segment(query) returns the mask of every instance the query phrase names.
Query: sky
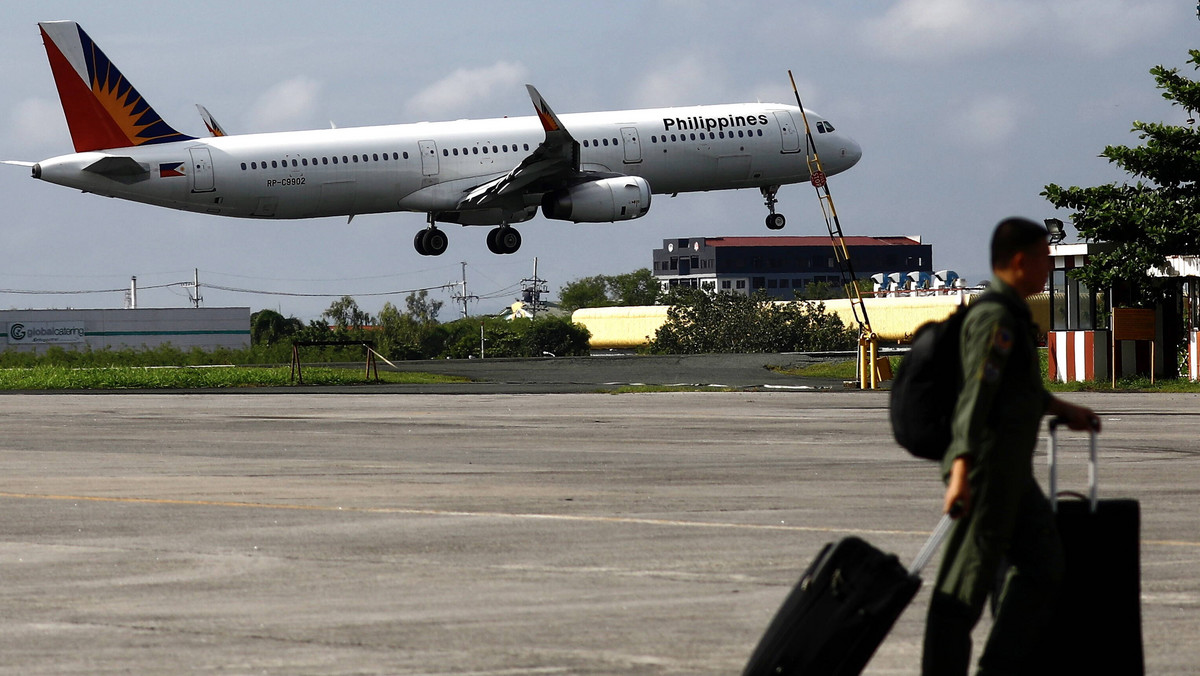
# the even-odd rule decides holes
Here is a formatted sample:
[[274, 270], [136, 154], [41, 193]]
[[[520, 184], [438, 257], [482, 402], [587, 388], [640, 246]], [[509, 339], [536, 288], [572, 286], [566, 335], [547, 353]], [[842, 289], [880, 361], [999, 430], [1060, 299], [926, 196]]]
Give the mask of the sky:
[[[1009, 215], [1070, 220], [1039, 195], [1046, 184], [1091, 186], [1129, 179], [1099, 155], [1108, 144], [1138, 145], [1134, 120], [1182, 123], [1190, 115], [1163, 99], [1148, 71], [1160, 63], [1193, 76], [1187, 49], [1200, 47], [1196, 4], [1179, 0], [963, 0], [710, 2], [706, 0], [354, 2], [91, 2], [4, 3], [0, 17], [0, 159], [36, 161], [71, 152], [72, 146], [36, 24], [43, 20], [76, 19], [167, 122], [186, 134], [206, 135], [194, 104], [204, 104], [230, 134], [523, 115], [533, 113], [524, 84], [533, 83], [558, 113], [756, 101], [794, 103], [787, 72], [793, 70], [805, 107], [823, 115], [864, 148], [860, 164], [829, 182], [845, 235], [918, 235], [932, 247], [935, 269], [953, 269], [973, 284], [987, 277], [987, 248], [992, 226]], [[651, 266], [651, 250], [676, 237], [828, 234], [816, 192], [806, 183], [780, 189], [778, 210], [789, 218], [785, 231], [770, 233], [763, 224], [767, 210], [757, 189], [656, 196], [646, 217], [614, 224], [574, 224], [537, 217], [519, 226], [524, 241], [518, 253], [500, 257], [486, 251], [487, 228], [446, 225], [449, 250], [438, 258], [417, 255], [411, 238], [426, 223], [423, 213], [397, 213], [291, 221], [244, 220], [188, 213], [94, 196], [33, 180], [25, 167], [0, 166], [0, 308], [124, 307], [125, 292], [33, 294], [12, 291], [96, 291], [127, 288], [138, 277], [138, 307], [188, 307], [189, 289], [168, 284], [200, 278], [203, 306], [269, 308], [308, 322], [344, 294], [374, 315], [389, 301], [403, 309], [407, 291], [461, 281], [465, 261], [470, 314], [497, 314], [516, 298], [516, 286], [536, 268], [554, 295], [566, 283], [586, 276], [623, 273]], [[440, 320], [458, 316], [450, 291], [434, 290], [431, 297], [446, 302]], [[206, 284], [268, 293], [248, 293], [205, 288]]]

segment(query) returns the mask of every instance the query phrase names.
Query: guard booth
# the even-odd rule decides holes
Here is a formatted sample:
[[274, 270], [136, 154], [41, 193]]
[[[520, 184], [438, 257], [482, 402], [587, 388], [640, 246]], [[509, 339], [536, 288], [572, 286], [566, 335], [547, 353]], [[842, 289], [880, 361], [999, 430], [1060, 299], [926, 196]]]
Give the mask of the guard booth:
[[1051, 245], [1052, 266], [1049, 283], [1051, 325], [1047, 337], [1049, 379], [1061, 382], [1104, 380], [1147, 374], [1153, 381], [1155, 374], [1164, 372], [1163, 327], [1163, 313], [1157, 310], [1118, 307], [1128, 300], [1120, 289], [1092, 289], [1067, 274], [1073, 269], [1082, 267], [1093, 254], [1103, 251], [1111, 245], [1103, 243]]
[[1186, 370], [1180, 373], [1193, 381], [1200, 381], [1200, 256], [1167, 256], [1167, 270], [1153, 272], [1166, 277], [1175, 278], [1178, 282], [1175, 295], [1178, 299], [1178, 313], [1183, 323], [1183, 330], [1186, 336]]

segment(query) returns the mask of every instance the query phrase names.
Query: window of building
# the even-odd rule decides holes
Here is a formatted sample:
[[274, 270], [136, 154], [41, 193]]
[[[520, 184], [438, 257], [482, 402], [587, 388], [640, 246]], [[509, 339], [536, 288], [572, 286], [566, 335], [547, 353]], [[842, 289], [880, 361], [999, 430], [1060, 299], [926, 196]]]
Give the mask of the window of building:
[[740, 289], [744, 290], [746, 287], [746, 280], [742, 279], [738, 279], [737, 281], [736, 279], [736, 289]]

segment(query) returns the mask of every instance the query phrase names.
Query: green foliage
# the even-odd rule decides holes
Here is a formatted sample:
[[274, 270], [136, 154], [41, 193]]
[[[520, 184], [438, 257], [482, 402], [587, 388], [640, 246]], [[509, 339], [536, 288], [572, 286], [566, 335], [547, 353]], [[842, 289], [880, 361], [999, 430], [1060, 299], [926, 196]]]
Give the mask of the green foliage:
[[589, 354], [589, 346], [590, 332], [584, 327], [562, 317], [545, 316], [532, 320], [519, 320], [529, 322], [528, 327], [524, 329], [523, 350], [526, 356], [542, 356], [548, 353], [555, 356], [580, 356]]
[[683, 288], [675, 290], [668, 299], [671, 304], [667, 321], [659, 328], [647, 351], [663, 354], [784, 352], [848, 349], [856, 345], [856, 334], [845, 327], [837, 316], [825, 313], [824, 304], [776, 303], [764, 293], [748, 296], [731, 293], [710, 294], [699, 290]]
[[586, 329], [563, 318], [544, 316], [534, 320], [520, 319], [509, 321], [498, 318], [483, 318], [475, 317], [463, 319], [443, 325], [446, 334], [444, 350], [440, 356], [455, 358], [479, 358], [482, 338], [483, 357], [488, 358], [519, 357], [539, 357], [548, 352], [557, 356], [588, 355], [588, 339], [590, 335]]
[[[1167, 255], [1200, 254], [1200, 131], [1196, 127], [1134, 121], [1132, 130], [1145, 144], [1137, 147], [1107, 146], [1101, 156], [1139, 180], [1134, 184], [1063, 188], [1055, 184], [1047, 185], [1042, 195], [1056, 207], [1074, 210], [1071, 220], [1086, 241], [1113, 243], [1113, 249], [1090, 256], [1086, 265], [1071, 273], [1091, 288], [1106, 289], [1125, 283], [1131, 286], [1136, 299], [1148, 304], [1160, 297], [1164, 279], [1149, 277], [1150, 267], [1163, 267]], [[1190, 112], [1200, 110], [1200, 83], [1184, 77], [1178, 70], [1157, 66], [1150, 70], [1164, 98]], [[1200, 70], [1200, 50], [1190, 50], [1189, 63]]]
[[[290, 367], [265, 368], [261, 367], [102, 367], [74, 368], [62, 366], [40, 365], [26, 368], [0, 368], [0, 390], [127, 389], [181, 389], [286, 386], [292, 384]], [[304, 368], [303, 373], [305, 385], [348, 385], [368, 382], [362, 369]], [[462, 382], [461, 378], [423, 373], [380, 371], [380, 381], [388, 383], [417, 383]]]
[[614, 276], [600, 275], [578, 279], [561, 287], [559, 294], [560, 307], [567, 312], [572, 312], [577, 309], [591, 307], [654, 305], [661, 297], [659, 282], [647, 267], [632, 272]]
[[561, 309], [568, 312], [587, 307], [604, 307], [613, 305], [607, 294], [607, 284], [603, 275], [600, 276], [586, 277], [570, 282], [561, 288], [559, 294], [559, 304]]
[[250, 318], [251, 326], [251, 341], [253, 345], [261, 345], [268, 346], [285, 341], [289, 341], [291, 337], [303, 330], [304, 326], [300, 320], [294, 317], [286, 318], [274, 310], [265, 309], [252, 314]]
[[388, 359], [418, 359], [440, 354], [444, 350], [445, 334], [437, 321], [437, 316], [444, 304], [440, 301], [429, 301], [427, 291], [422, 290], [406, 296], [406, 310], [402, 313], [389, 302], [385, 304], [377, 319], [376, 330], [372, 336], [376, 343], [376, 349]]
[[333, 324], [335, 332], [339, 334], [353, 337], [348, 339], [361, 339], [365, 327], [372, 325], [374, 321], [370, 314], [360, 309], [356, 301], [351, 296], [343, 296], [342, 298], [332, 303], [322, 316], [327, 319]]
[[659, 282], [649, 268], [642, 268], [632, 272], [605, 278], [609, 296], [614, 300], [616, 305], [625, 306], [638, 306], [653, 305], [658, 302], [662, 294]]

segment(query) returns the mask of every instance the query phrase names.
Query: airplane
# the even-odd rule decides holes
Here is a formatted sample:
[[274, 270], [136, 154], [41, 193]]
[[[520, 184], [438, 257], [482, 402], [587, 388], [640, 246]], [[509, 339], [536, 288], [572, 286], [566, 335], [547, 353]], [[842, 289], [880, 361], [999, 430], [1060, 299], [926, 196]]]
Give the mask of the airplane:
[[807, 137], [821, 158], [826, 176], [845, 171], [860, 161], [861, 147], [824, 118], [806, 110], [809, 128], [796, 105], [749, 103], [556, 115], [535, 87], [526, 85], [536, 116], [249, 134], [226, 134], [203, 106], [198, 106], [211, 137], [189, 137], [165, 121], [75, 21], [38, 23], [76, 152], [36, 162], [7, 162], [31, 168], [33, 178], [91, 193], [180, 210], [250, 219], [298, 219], [382, 213], [406, 211], [425, 213], [428, 225], [414, 236], [414, 248], [422, 255], [441, 255], [449, 243], [438, 223], [493, 227], [486, 237], [490, 252], [509, 255], [520, 248], [521, 234], [512, 225], [532, 219], [539, 210], [548, 219], [593, 223], [624, 221], [645, 216], [655, 195], [758, 187], [769, 210], [767, 226], [775, 231], [785, 226], [785, 217], [774, 210], [781, 185], [810, 181]]

